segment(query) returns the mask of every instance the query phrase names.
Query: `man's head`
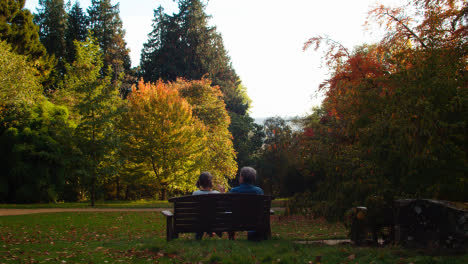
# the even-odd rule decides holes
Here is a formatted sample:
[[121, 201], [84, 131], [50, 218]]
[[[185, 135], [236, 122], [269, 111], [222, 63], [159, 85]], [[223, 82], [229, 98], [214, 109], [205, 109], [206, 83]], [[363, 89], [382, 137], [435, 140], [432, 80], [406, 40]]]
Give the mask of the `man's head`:
[[256, 170], [251, 167], [243, 167], [240, 171], [240, 183], [250, 184], [254, 184], [256, 180]]

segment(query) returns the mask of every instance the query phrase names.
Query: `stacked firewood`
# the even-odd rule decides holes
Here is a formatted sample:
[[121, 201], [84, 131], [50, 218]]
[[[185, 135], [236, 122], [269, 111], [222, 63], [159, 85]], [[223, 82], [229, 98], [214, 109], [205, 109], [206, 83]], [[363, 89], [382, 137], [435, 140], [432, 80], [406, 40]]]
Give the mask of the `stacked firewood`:
[[[468, 211], [456, 207], [451, 203], [443, 201], [424, 199], [404, 199], [400, 200], [396, 200], [391, 208], [376, 208], [356, 207], [349, 210], [347, 214], [347, 225], [350, 230], [350, 238], [356, 245], [361, 245], [370, 240], [375, 244], [379, 241], [383, 243], [395, 243], [410, 247], [447, 248], [466, 248], [468, 244]], [[375, 215], [376, 212], [382, 215]]]

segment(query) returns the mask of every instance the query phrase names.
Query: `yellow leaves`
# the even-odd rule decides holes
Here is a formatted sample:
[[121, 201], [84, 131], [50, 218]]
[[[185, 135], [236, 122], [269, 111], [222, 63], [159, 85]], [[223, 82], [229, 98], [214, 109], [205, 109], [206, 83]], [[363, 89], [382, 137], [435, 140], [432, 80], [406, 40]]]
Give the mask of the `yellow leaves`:
[[166, 83], [159, 81], [155, 83], [144, 83], [142, 79], [137, 85], [132, 87], [132, 93], [128, 98], [128, 110], [123, 119], [122, 123], [126, 131], [131, 131], [132, 137], [139, 140], [132, 140], [128, 146], [139, 159], [148, 161], [148, 156], [154, 157], [147, 166], [150, 170], [155, 170], [154, 174], [163, 175], [156, 180], [170, 189], [184, 191], [190, 190], [194, 187], [192, 178], [202, 171], [209, 171], [216, 177], [215, 181], [227, 186], [226, 177], [234, 177], [237, 169], [232, 141], [232, 135], [228, 132], [229, 119], [219, 87], [212, 87], [210, 80], [188, 81], [179, 78], [176, 82]]

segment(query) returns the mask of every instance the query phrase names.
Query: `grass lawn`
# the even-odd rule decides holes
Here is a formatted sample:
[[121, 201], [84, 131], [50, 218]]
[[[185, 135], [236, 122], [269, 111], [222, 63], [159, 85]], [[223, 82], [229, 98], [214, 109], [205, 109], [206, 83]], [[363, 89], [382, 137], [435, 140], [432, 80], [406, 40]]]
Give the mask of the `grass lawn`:
[[162, 215], [157, 212], [67, 212], [0, 217], [0, 263], [177, 263], [354, 263], [461, 263], [468, 263], [468, 254], [453, 256], [439, 256], [398, 247], [386, 248], [359, 248], [349, 245], [329, 246], [317, 244], [297, 244], [297, 240], [313, 240], [329, 238], [342, 238], [347, 233], [341, 224], [332, 224], [319, 220], [310, 220], [298, 217], [272, 216], [272, 240], [260, 242], [251, 242], [246, 240], [245, 234], [239, 234], [236, 241], [229, 241], [226, 236], [222, 238], [210, 238], [199, 241], [193, 240], [193, 234], [182, 235], [180, 238], [167, 243], [165, 239], [165, 221]]

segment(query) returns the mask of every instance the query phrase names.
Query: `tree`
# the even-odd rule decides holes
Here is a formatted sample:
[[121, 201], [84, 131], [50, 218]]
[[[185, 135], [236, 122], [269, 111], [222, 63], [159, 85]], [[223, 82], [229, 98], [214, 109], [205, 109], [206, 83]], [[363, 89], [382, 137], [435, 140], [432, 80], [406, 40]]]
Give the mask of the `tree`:
[[65, 57], [67, 53], [65, 42], [65, 36], [67, 28], [67, 16], [63, 0], [39, 0], [39, 6], [37, 10], [37, 13], [34, 18], [34, 22], [39, 26], [39, 36], [40, 40], [46, 49], [48, 54], [54, 56], [57, 62], [57, 64], [51, 72], [50, 79], [47, 83], [44, 83], [45, 89], [51, 91], [55, 90], [63, 79], [63, 75], [65, 70]]
[[[77, 120], [77, 126], [74, 132], [74, 137], [78, 148], [83, 158], [82, 163], [83, 179], [86, 183], [91, 197], [91, 202], [93, 207], [96, 197], [96, 188], [98, 183], [104, 176], [109, 174], [109, 160], [112, 160], [113, 151], [117, 144], [114, 129], [116, 111], [120, 104], [120, 100], [117, 89], [111, 83], [111, 76], [101, 76], [101, 70], [103, 66], [101, 51], [95, 39], [90, 37], [86, 42], [76, 42], [77, 57], [73, 64], [67, 66], [67, 73], [64, 85], [66, 87], [57, 93], [57, 101], [68, 104], [75, 114], [73, 118]], [[111, 75], [111, 68], [106, 71]]]
[[[148, 40], [142, 51], [140, 66], [141, 70], [140, 75], [147, 81], [155, 81], [159, 80], [170, 81], [176, 81], [178, 77], [190, 80], [199, 80], [203, 78], [211, 79], [213, 87], [218, 85], [230, 116], [236, 118], [236, 124], [229, 127], [230, 133], [234, 135], [233, 142], [236, 152], [241, 153], [237, 147], [245, 146], [247, 142], [235, 135], [246, 135], [252, 132], [258, 135], [252, 119], [248, 117], [248, 109], [251, 102], [246, 92], [246, 88], [242, 84], [231, 64], [230, 59], [224, 47], [221, 35], [217, 32], [216, 28], [208, 25], [210, 17], [204, 12], [205, 7], [201, 0], [179, 0], [179, 13], [172, 15], [165, 14], [162, 6], [155, 10], [154, 15], [152, 32], [148, 35]], [[252, 160], [253, 154], [244, 152], [242, 160]], [[243, 130], [233, 131], [237, 128]], [[240, 125], [241, 119], [244, 124]]]
[[12, 0], [10, 1], [2, 1], [0, 4], [0, 40], [3, 40], [10, 44], [13, 51], [18, 54], [26, 56], [29, 62], [36, 66], [43, 78], [45, 80], [53, 67], [54, 61], [47, 55], [45, 47], [41, 43], [39, 39], [38, 28], [33, 22], [33, 17], [29, 10], [24, 9], [25, 0]]
[[276, 196], [284, 195], [288, 192], [285, 191], [286, 183], [289, 177], [294, 177], [289, 172], [291, 165], [291, 154], [290, 149], [293, 142], [293, 133], [291, 128], [287, 121], [279, 117], [265, 119], [264, 126], [265, 138], [261, 153], [261, 157], [259, 161], [259, 172], [262, 176], [263, 185], [268, 193]]
[[34, 18], [34, 22], [39, 26], [39, 37], [44, 46], [49, 54], [54, 55], [59, 62], [63, 60], [66, 54], [65, 43], [65, 34], [67, 30], [67, 14], [65, 10], [64, 0], [39, 0], [39, 6], [37, 10], [37, 13]]
[[192, 106], [192, 113], [194, 117], [201, 121], [206, 129], [207, 145], [208, 150], [203, 155], [203, 165], [202, 167], [204, 171], [210, 171], [214, 176], [214, 182], [221, 187], [226, 188], [229, 186], [227, 180], [235, 177], [237, 170], [237, 165], [235, 160], [236, 154], [233, 147], [232, 136], [228, 129], [230, 122], [230, 118], [226, 109], [219, 86], [211, 86], [211, 81], [205, 79], [198, 81], [194, 81], [188, 82], [180, 79], [174, 83], [175, 87], [179, 91], [182, 98], [186, 99], [188, 103]]
[[37, 74], [37, 70], [31, 67], [25, 56], [13, 53], [11, 46], [4, 41], [0, 41], [0, 63], [1, 67], [0, 72], [1, 76], [0, 89], [0, 104], [2, 111], [12, 107], [24, 104], [32, 105], [41, 96], [41, 87], [36, 76]]
[[108, 66], [111, 66], [112, 72], [112, 81], [120, 80], [124, 76], [120, 76], [130, 69], [131, 64], [129, 55], [129, 51], [124, 40], [125, 34], [119, 14], [119, 3], [113, 6], [110, 0], [92, 0], [91, 5], [88, 9], [89, 19], [89, 26], [93, 35], [96, 39], [103, 53], [103, 59], [104, 65], [103, 70], [107, 72]]
[[209, 15], [205, 15], [203, 3], [199, 0], [179, 0], [179, 13], [172, 16], [167, 15], [161, 7], [154, 11], [153, 29], [149, 36], [148, 42], [144, 44], [141, 59], [141, 76], [147, 81], [156, 81], [160, 79], [167, 81], [174, 81], [180, 77], [190, 80], [201, 80], [205, 75], [212, 80], [213, 85], [220, 87], [228, 110], [241, 115], [245, 115], [250, 102], [245, 93], [245, 89], [240, 84], [239, 78], [232, 67], [229, 57], [224, 47], [221, 35], [217, 33], [215, 27], [208, 26]]
[[[363, 45], [351, 52], [338, 43], [326, 37], [313, 37], [306, 43], [305, 48], [312, 46], [319, 47], [324, 43], [329, 44], [325, 57], [331, 71], [331, 77], [320, 86], [327, 93], [322, 107], [325, 113], [318, 123], [308, 126], [305, 133], [313, 134], [312, 138], [327, 132], [328, 136], [321, 138], [334, 148], [327, 150], [329, 156], [335, 157], [329, 163], [336, 167], [323, 170], [318, 186], [329, 193], [318, 198], [334, 201], [334, 207], [343, 210], [354, 201], [366, 202], [378, 197], [391, 200], [395, 197], [420, 197], [453, 200], [466, 200], [466, 118], [467, 108], [466, 75], [467, 41], [466, 36], [467, 3], [460, 1], [408, 1], [413, 8], [401, 8], [393, 9], [380, 6], [370, 12], [370, 18], [386, 26], [387, 34], [380, 43], [373, 45]], [[311, 155], [314, 160], [326, 160], [316, 155]], [[415, 11], [412, 15], [407, 11]]]
[[246, 166], [254, 166], [257, 162], [258, 156], [264, 141], [265, 133], [262, 125], [256, 124], [250, 116], [246, 115], [240, 115], [232, 112], [229, 113], [231, 121], [229, 128], [232, 134], [233, 138], [234, 149], [236, 150], [237, 154], [236, 160], [239, 168]]
[[66, 62], [72, 63], [75, 59], [76, 53], [74, 41], [84, 42], [88, 35], [88, 18], [80, 6], [78, 0], [72, 7], [67, 16], [67, 29], [65, 35], [66, 55]]
[[42, 96], [42, 91], [37, 74], [37, 69], [30, 66], [25, 56], [13, 53], [10, 47], [4, 41], [0, 41], [0, 91], [0, 165], [2, 169], [0, 176], [0, 201], [7, 202], [44, 202], [55, 201], [63, 196], [63, 188], [65, 184], [65, 161], [63, 157], [65, 133], [69, 132], [68, 113], [65, 108], [53, 105]]
[[206, 145], [206, 132], [204, 126], [197, 119], [192, 116], [192, 108], [188, 102], [180, 96], [178, 91], [160, 81], [154, 84], [139, 82], [137, 91], [136, 86], [128, 98], [127, 109], [121, 120], [121, 128], [127, 136], [124, 153], [126, 153], [131, 161], [145, 166], [146, 171], [151, 171], [155, 182], [161, 193], [159, 198], [165, 201], [167, 191], [177, 190], [182, 191], [193, 190], [197, 175], [200, 171], [202, 163], [201, 159], [205, 153]]
[[144, 44], [144, 48], [142, 50], [140, 64], [141, 71], [140, 76], [145, 80], [151, 82], [155, 82], [159, 80], [168, 81], [175, 81], [179, 77], [183, 77], [183, 71], [184, 59], [181, 53], [182, 50], [178, 25], [175, 17], [172, 17], [164, 13], [164, 9], [160, 6], [158, 9], [154, 10], [153, 28], [152, 32], [148, 34], [148, 41]]

